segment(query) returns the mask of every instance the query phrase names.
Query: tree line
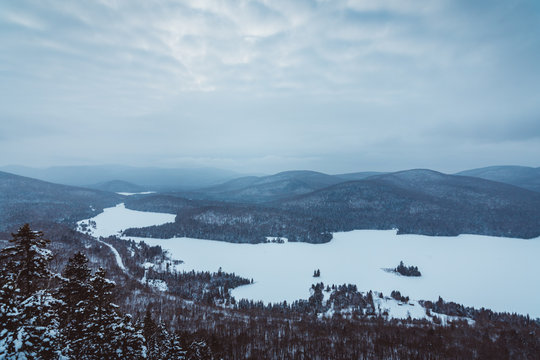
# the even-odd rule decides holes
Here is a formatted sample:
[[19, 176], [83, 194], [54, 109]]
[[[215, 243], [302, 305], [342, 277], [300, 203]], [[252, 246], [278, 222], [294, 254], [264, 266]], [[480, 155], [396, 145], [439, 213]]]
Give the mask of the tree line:
[[47, 246], [50, 241], [45, 238], [42, 232], [33, 231], [27, 223], [13, 234], [9, 245], [0, 251], [0, 344], [0, 358], [5, 359], [206, 359], [212, 359], [211, 351], [201, 341], [188, 345], [186, 349], [182, 348], [178, 334], [172, 334], [160, 327], [148, 325], [152, 317], [147, 316], [144, 323], [135, 322], [129, 314], [123, 314], [115, 303], [114, 294], [115, 283], [106, 277], [106, 271], [100, 268], [92, 273], [88, 265], [89, 260], [83, 252], [76, 252], [68, 261], [61, 274], [54, 273], [48, 268], [53, 256]]

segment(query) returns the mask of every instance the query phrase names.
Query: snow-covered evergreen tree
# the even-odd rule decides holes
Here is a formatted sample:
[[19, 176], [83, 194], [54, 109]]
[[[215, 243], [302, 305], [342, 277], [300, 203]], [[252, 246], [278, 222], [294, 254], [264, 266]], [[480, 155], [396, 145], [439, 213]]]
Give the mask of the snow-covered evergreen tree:
[[11, 245], [5, 248], [0, 251], [0, 261], [2, 264], [2, 272], [8, 274], [15, 274], [14, 279], [18, 297], [25, 298], [33, 294], [40, 288], [44, 288], [46, 283], [50, 280], [52, 275], [48, 267], [49, 263], [52, 258], [52, 252], [45, 247], [51, 242], [44, 238], [43, 232], [31, 230], [29, 224], [25, 224], [15, 233], [9, 241]]
[[200, 340], [194, 341], [189, 345], [187, 352], [187, 360], [213, 360], [214, 358], [212, 352], [210, 348], [205, 341]]
[[48, 289], [53, 276], [48, 267], [52, 254], [45, 246], [50, 242], [43, 238], [43, 233], [31, 231], [29, 225], [25, 225], [13, 236], [10, 246], [0, 251], [0, 359], [18, 360], [43, 359], [75, 359], [79, 360], [102, 359], [146, 359], [146, 352], [142, 330], [134, 328], [130, 316], [121, 315], [113, 301], [114, 282], [107, 279], [105, 271], [100, 268], [92, 277], [87, 258], [83, 253], [77, 253], [69, 261], [62, 276], [54, 276], [61, 281], [59, 286], [54, 292]]
[[25, 224], [17, 233], [12, 234], [11, 245], [0, 251], [0, 359], [50, 359], [58, 356], [58, 318], [54, 309], [58, 302], [46, 288], [52, 277], [48, 265], [53, 255], [46, 247], [50, 240], [45, 240], [41, 232], [31, 231], [29, 224]]
[[175, 333], [171, 333], [166, 335], [166, 342], [164, 348], [164, 359], [171, 359], [182, 360], [186, 359], [186, 351], [182, 348], [181, 344], [181, 340], [179, 335]]
[[151, 360], [168, 360], [170, 359], [181, 360], [185, 359], [185, 352], [182, 347], [179, 336], [174, 333], [169, 333], [163, 324], [157, 325], [152, 318], [151, 310], [151, 306], [147, 306], [143, 324], [143, 332], [147, 349], [148, 359]]
[[114, 282], [106, 278], [106, 271], [100, 267], [95, 273], [90, 280], [92, 291], [89, 301], [90, 310], [87, 319], [86, 327], [89, 337], [86, 346], [85, 353], [93, 355], [87, 359], [101, 358], [99, 359], [141, 359], [146, 357], [146, 353], [144, 343], [144, 338], [141, 331], [134, 328], [129, 317], [122, 317], [118, 311], [118, 306], [113, 303], [113, 290], [115, 286]]
[[87, 321], [91, 313], [89, 302], [93, 292], [90, 282], [91, 271], [88, 265], [88, 259], [83, 253], [78, 252], [69, 260], [63, 272], [60, 285], [57, 291], [56, 295], [61, 301], [58, 311], [60, 318], [60, 325], [62, 329], [61, 335], [62, 339], [62, 353], [67, 356], [75, 358], [80, 357], [83, 351], [87, 347], [90, 336]]

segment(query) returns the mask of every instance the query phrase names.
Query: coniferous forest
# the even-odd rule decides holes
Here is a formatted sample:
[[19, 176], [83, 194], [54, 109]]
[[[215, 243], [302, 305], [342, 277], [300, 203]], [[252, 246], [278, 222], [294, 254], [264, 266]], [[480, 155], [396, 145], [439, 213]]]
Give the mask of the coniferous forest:
[[[354, 285], [335, 285], [313, 284], [310, 299], [269, 305], [245, 300], [236, 301], [227, 290], [250, 282], [231, 274], [221, 272], [172, 274], [166, 270], [146, 274], [148, 279], [164, 281], [169, 286], [166, 292], [158, 291], [149, 286], [136, 281], [112, 267], [112, 271], [122, 283], [120, 288], [108, 278], [107, 271], [93, 263], [83, 250], [70, 255], [58, 271], [52, 271], [55, 255], [49, 248], [52, 244], [42, 232], [33, 230], [27, 223], [12, 235], [9, 245], [1, 250], [0, 307], [0, 358], [11, 359], [411, 359], [536, 359], [540, 353], [540, 323], [527, 317], [464, 307], [440, 298], [437, 302], [426, 301], [422, 304], [433, 317], [432, 321], [407, 319], [402, 320], [390, 319], [374, 306], [374, 296], [384, 296], [371, 292], [361, 294]], [[159, 247], [133, 247], [133, 242], [110, 238], [118, 249], [140, 249], [132, 259], [167, 259]], [[455, 320], [443, 325], [437, 314], [464, 317], [473, 321]], [[407, 303], [408, 297], [394, 291], [391, 297]], [[136, 260], [127, 264], [129, 274], [137, 268]], [[330, 291], [329, 299], [323, 302], [323, 291]]]
[[540, 360], [540, 0], [491, 0], [487, 1], [417, 0], [0, 0], [0, 360]]

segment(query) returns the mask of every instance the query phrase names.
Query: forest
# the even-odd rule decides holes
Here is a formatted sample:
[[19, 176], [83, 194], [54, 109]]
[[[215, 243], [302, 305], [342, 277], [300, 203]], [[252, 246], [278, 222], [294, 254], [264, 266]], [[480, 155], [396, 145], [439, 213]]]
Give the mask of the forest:
[[[401, 359], [536, 359], [540, 353], [540, 321], [516, 314], [496, 313], [489, 310], [468, 308], [439, 298], [436, 302], [425, 301], [426, 312], [432, 315], [432, 320], [392, 319], [378, 311], [373, 304], [373, 297], [384, 295], [372, 292], [362, 293], [353, 285], [313, 284], [311, 298], [290, 303], [268, 304], [231, 298], [228, 290], [251, 281], [220, 271], [213, 273], [173, 273], [173, 264], [163, 249], [114, 238], [108, 238], [125, 258], [126, 270], [119, 269], [113, 259], [104, 263], [95, 254], [100, 245], [94, 240], [81, 234], [70, 239], [70, 233], [58, 228], [50, 233], [59, 241], [49, 241], [45, 235], [25, 225], [16, 232], [1, 252], [0, 302], [1, 311], [0, 355], [11, 360], [15, 353], [38, 359], [63, 358], [92, 359], [96, 358], [153, 359]], [[142, 274], [147, 279], [157, 279], [167, 282], [167, 291], [160, 290], [140, 281]], [[437, 314], [461, 316], [465, 319], [442, 324]], [[62, 242], [69, 243], [71, 252], [60, 259], [53, 250], [63, 248]], [[157, 265], [145, 270], [143, 264], [149, 260]], [[329, 300], [323, 301], [323, 291], [330, 291]], [[400, 294], [391, 294], [405, 301], [406, 297]]]

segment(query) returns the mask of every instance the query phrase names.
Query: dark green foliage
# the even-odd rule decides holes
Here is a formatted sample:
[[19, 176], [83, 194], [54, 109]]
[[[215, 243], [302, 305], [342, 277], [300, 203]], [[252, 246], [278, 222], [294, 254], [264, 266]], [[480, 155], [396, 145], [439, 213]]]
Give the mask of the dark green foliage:
[[114, 283], [106, 279], [104, 270], [100, 269], [92, 276], [88, 265], [88, 260], [84, 254], [78, 253], [70, 259], [63, 272], [64, 276], [59, 278], [60, 284], [57, 289], [50, 290], [46, 288], [55, 280], [48, 266], [52, 257], [42, 233], [33, 231], [26, 224], [13, 236], [12, 245], [1, 251], [0, 297], [0, 358], [16, 359], [54, 359], [60, 356], [83, 360], [92, 359], [142, 359], [144, 355], [144, 347], [142, 334], [132, 326], [130, 317], [119, 313], [117, 306], [112, 303]]
[[42, 232], [35, 232], [31, 230], [29, 224], [25, 224], [16, 233], [12, 234], [11, 245], [5, 248], [0, 251], [0, 261], [3, 266], [2, 270], [9, 274], [15, 274], [15, 286], [20, 292], [20, 296], [25, 298], [34, 293], [38, 288], [43, 287], [43, 283], [49, 279], [51, 274], [48, 268], [49, 261], [52, 259], [52, 253], [45, 247], [51, 242], [44, 238]]
[[175, 333], [170, 333], [163, 324], [157, 326], [152, 317], [151, 306], [148, 306], [145, 315], [143, 322], [143, 331], [147, 352], [148, 360], [166, 360], [173, 359], [182, 360], [186, 358], [185, 356], [186, 352], [183, 349], [179, 335]]
[[404, 276], [415, 277], [419, 277], [421, 276], [421, 272], [419, 271], [417, 266], [405, 266], [402, 260], [400, 263], [394, 270], [396, 272]]
[[1, 250], [0, 257], [0, 358], [26, 357], [51, 358], [57, 353], [58, 325], [56, 314], [53, 309], [57, 302], [46, 288], [52, 275], [47, 266], [53, 255], [45, 246], [50, 242], [43, 237], [43, 233], [31, 231], [30, 225], [26, 224], [13, 234], [9, 246]]
[[145, 211], [155, 211], [157, 206], [177, 214], [175, 222], [162, 225], [142, 228], [133, 228], [125, 230], [124, 235], [131, 236], [168, 238], [173, 237], [186, 237], [210, 239], [238, 243], [263, 243], [267, 242], [266, 236], [284, 237], [293, 242], [299, 241], [313, 243], [324, 243], [332, 240], [332, 235], [322, 226], [323, 220], [305, 213], [293, 211], [285, 211], [268, 206], [220, 203], [214, 204], [190, 201], [188, 206], [184, 203], [187, 201], [175, 197], [158, 195], [137, 199], [127, 199], [126, 208]]
[[187, 351], [187, 355], [186, 360], [213, 360], [214, 358], [211, 350], [204, 340], [194, 340], [189, 346]]
[[409, 301], [409, 298], [410, 297], [401, 295], [400, 291], [394, 290], [391, 293], [391, 297], [396, 300], [406, 303]]

